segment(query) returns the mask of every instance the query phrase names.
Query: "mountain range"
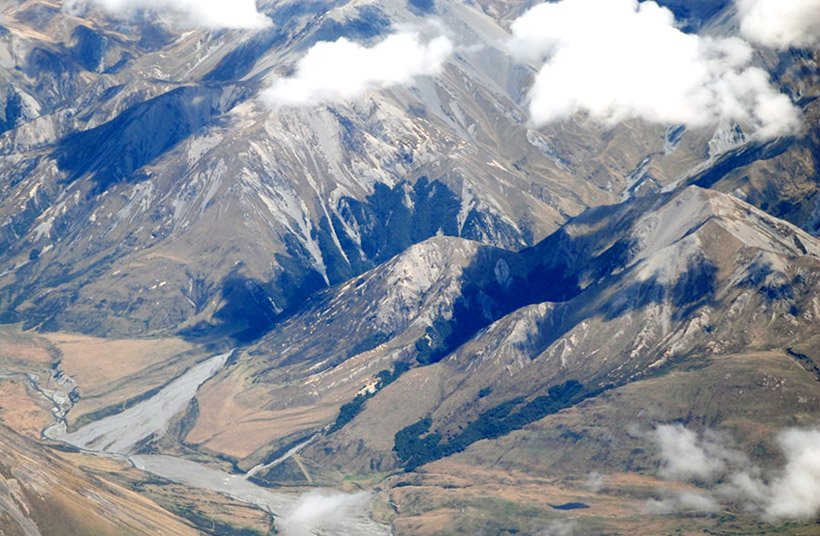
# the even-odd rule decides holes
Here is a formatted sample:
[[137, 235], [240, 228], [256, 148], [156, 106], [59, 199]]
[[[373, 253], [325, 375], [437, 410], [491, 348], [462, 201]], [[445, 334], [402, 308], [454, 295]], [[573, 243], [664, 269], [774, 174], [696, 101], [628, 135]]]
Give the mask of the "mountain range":
[[[248, 28], [220, 28], [201, 7], [99, 1], [13, 0], [0, 6], [0, 441], [0, 534], [188, 534], [525, 534], [812, 533], [820, 506], [816, 471], [820, 378], [817, 325], [820, 320], [820, 106], [820, 42], [775, 46], [738, 40], [758, 0], [621, 2], [639, 17], [658, 9], [662, 30], [708, 51], [707, 70], [735, 61], [727, 49], [747, 58], [713, 81], [718, 95], [737, 78], [760, 75], [772, 92], [737, 96], [737, 104], [786, 102], [801, 127], [768, 135], [759, 109], [702, 122], [619, 113], [620, 99], [599, 112], [592, 104], [559, 121], [537, 121], [537, 91], [546, 65], [553, 68], [574, 43], [526, 42], [533, 57], [516, 52], [526, 19], [539, 9], [597, 0], [564, 0], [553, 5], [511, 0], [268, 1], [253, 8]], [[380, 45], [402, 42], [426, 57], [408, 83], [366, 78], [367, 89], [345, 99], [342, 79], [315, 90], [309, 60], [342, 48], [378, 64]], [[808, 498], [792, 491], [801, 473]]]

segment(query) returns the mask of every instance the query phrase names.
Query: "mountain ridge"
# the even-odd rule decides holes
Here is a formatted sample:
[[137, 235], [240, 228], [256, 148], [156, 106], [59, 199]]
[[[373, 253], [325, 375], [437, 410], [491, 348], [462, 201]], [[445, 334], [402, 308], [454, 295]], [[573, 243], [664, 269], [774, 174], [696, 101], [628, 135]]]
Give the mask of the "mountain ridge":
[[[782, 435], [815, 433], [820, 411], [820, 364], [815, 327], [820, 319], [820, 243], [817, 234], [818, 50], [748, 46], [749, 62], [782, 103], [790, 99], [802, 114], [805, 131], [767, 141], [733, 114], [701, 127], [629, 119], [610, 125], [592, 112], [536, 127], [529, 107], [541, 68], [510, 51], [511, 27], [535, 3], [499, 0], [263, 2], [257, 10], [273, 22], [253, 30], [187, 28], [161, 9], [122, 16], [99, 4], [75, 12], [55, 0], [19, 0], [3, 8], [0, 27], [0, 188], [0, 322], [0, 365], [29, 383], [0, 393], [12, 406], [0, 418], [37, 435], [45, 422], [79, 447], [131, 456], [156, 474], [121, 468], [42, 438], [50, 451], [0, 428], [0, 440], [45, 466], [53, 462], [96, 489], [130, 488], [127, 494], [105, 503], [128, 513], [140, 495], [180, 518], [181, 531], [264, 533], [275, 526], [289, 534], [310, 526], [314, 508], [396, 534], [608, 534], [692, 532], [740, 533], [814, 530], [808, 518], [767, 518], [772, 494], [797, 461]], [[356, 98], [307, 106], [273, 102], [274, 87], [300, 76], [304, 58], [335, 41], [367, 54], [398, 34], [424, 49], [436, 38], [453, 49], [441, 66], [402, 85], [377, 85]], [[721, 41], [738, 34], [742, 16], [733, 2], [667, 2], [685, 39]], [[688, 477], [668, 455], [669, 436], [692, 453], [715, 457], [724, 472]], [[127, 410], [160, 406], [164, 399], [176, 402], [151, 428]], [[282, 487], [282, 504], [258, 499], [276, 492], [256, 486]]]
[[[418, 79], [414, 87], [372, 93], [360, 102], [317, 110], [267, 110], [250, 96], [316, 39], [331, 39], [346, 32], [367, 42], [385, 35], [390, 23], [412, 19], [428, 35], [437, 32], [403, 4], [335, 4], [324, 19], [316, 6], [299, 10], [284, 1], [271, 6], [270, 13], [281, 25], [245, 36], [235, 32], [185, 32], [143, 24], [109, 27], [110, 21], [96, 14], [89, 22], [58, 13], [50, 2], [27, 2], [6, 15], [18, 53], [8, 64], [25, 68], [44, 49], [71, 59], [37, 71], [54, 96], [37, 118], [23, 114], [4, 136], [9, 153], [4, 168], [14, 179], [4, 187], [8, 219], [1, 234], [7, 250], [0, 271], [4, 314], [33, 326], [114, 335], [161, 333], [218, 323], [234, 308], [221, 297], [238, 278], [263, 290], [277, 314], [312, 292], [343, 281], [387, 259], [368, 251], [367, 241], [385, 241], [372, 227], [401, 211], [394, 200], [425, 177], [447, 205], [422, 215], [407, 203], [411, 218], [426, 218], [431, 229], [410, 239], [412, 244], [439, 231], [517, 250], [535, 242], [587, 207], [615, 201], [622, 188], [652, 191], [695, 165], [713, 132], [686, 130], [669, 152], [665, 129], [636, 122], [608, 133], [602, 141], [597, 125], [577, 122], [536, 132], [527, 125], [522, 105], [531, 68], [515, 64], [499, 43], [508, 34], [494, 19], [459, 3], [438, 2], [436, 13], [461, 48], [436, 79]], [[70, 279], [62, 275], [61, 258], [81, 267]], [[137, 273], [177, 273], [173, 279], [147, 280]], [[240, 334], [253, 317], [223, 326]], [[205, 261], [193, 258], [198, 248], [212, 252]], [[391, 243], [390, 257], [411, 243]], [[656, 154], [646, 173], [643, 153]], [[38, 8], [54, 15], [51, 19], [34, 16]], [[98, 67], [109, 55], [112, 68]], [[501, 83], [488, 72], [505, 73]], [[151, 288], [166, 280], [161, 293]]]

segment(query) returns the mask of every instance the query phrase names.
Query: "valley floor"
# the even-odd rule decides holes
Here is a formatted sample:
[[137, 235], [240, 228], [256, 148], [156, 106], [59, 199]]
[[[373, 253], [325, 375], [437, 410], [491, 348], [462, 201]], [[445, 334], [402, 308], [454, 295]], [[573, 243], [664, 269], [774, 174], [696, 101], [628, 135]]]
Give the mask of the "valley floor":
[[[806, 382], [805, 376], [773, 352], [731, 357], [704, 363], [700, 368], [648, 379], [586, 402], [494, 440], [478, 442], [464, 452], [425, 465], [411, 472], [394, 471], [339, 475], [335, 485], [342, 493], [304, 484], [271, 489], [258, 487], [223, 461], [190, 445], [173, 455], [132, 454], [107, 421], [122, 423], [133, 437], [135, 429], [123, 420], [129, 410], [75, 429], [67, 436], [41, 432], [49, 427], [66, 386], [79, 388], [80, 401], [86, 388], [54, 373], [67, 345], [76, 344], [76, 338], [61, 334], [46, 336], [23, 332], [11, 325], [0, 328], [0, 407], [3, 477], [9, 490], [22, 485], [23, 492], [0, 498], [6, 522], [19, 526], [22, 534], [57, 534], [35, 508], [8, 509], [34, 491], [61, 502], [76, 493], [93, 501], [76, 506], [80, 518], [84, 509], [126, 516], [134, 533], [150, 534], [153, 521], [181, 534], [267, 534], [273, 527], [285, 534], [306, 534], [323, 526], [307, 514], [293, 515], [300, 507], [325, 508], [334, 524], [324, 526], [327, 534], [653, 534], [817, 534], [816, 524], [765, 522], [738, 503], [705, 508], [675, 506], [681, 497], [712, 493], [711, 484], [663, 479], [652, 457], [633, 449], [633, 471], [605, 471], [608, 455], [601, 434], [611, 434], [609, 441], [617, 441], [617, 429], [629, 428], [629, 422], [620, 420], [645, 406], [667, 412], [691, 396], [696, 406], [711, 403], [697, 392], [716, 388], [722, 378], [732, 378], [736, 385], [746, 385], [752, 397], [760, 368], [781, 382]], [[121, 350], [124, 359], [141, 354], [143, 344], [173, 348], [177, 341], [133, 341], [133, 354], [124, 349], [127, 341], [85, 341]], [[760, 437], [762, 449], [767, 432], [750, 419], [733, 417], [734, 428]], [[71, 480], [58, 473], [45, 478], [46, 486], [26, 491], [30, 472], [71, 471]], [[629, 432], [647, 452], [656, 448], [648, 432], [634, 429]], [[202, 383], [225, 363], [225, 353], [210, 360], [216, 365], [192, 384]], [[160, 399], [158, 394], [131, 405], [130, 415]], [[163, 420], [168, 416], [155, 412], [133, 423], [150, 428], [150, 418]], [[299, 459], [298, 447], [278, 462]], [[165, 386], [193, 385], [180, 377]], [[204, 362], [184, 374], [190, 376], [203, 370]], [[64, 446], [63, 440], [81, 447], [84, 452]], [[92, 525], [79, 523], [77, 535]], [[376, 523], [361, 514], [366, 507]], [[308, 478], [312, 469], [299, 462]], [[716, 385], [701, 384], [712, 377]], [[94, 442], [101, 433], [109, 439]], [[602, 470], [578, 470], [585, 466]]]

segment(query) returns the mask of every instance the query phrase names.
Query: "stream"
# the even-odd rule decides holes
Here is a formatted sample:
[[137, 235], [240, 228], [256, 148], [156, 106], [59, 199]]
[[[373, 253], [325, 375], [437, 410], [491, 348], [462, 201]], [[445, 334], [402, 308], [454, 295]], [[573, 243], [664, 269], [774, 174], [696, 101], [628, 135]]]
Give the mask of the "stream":
[[[42, 432], [45, 437], [72, 445], [84, 452], [128, 461], [136, 468], [181, 484], [214, 491], [255, 506], [275, 515], [277, 529], [287, 536], [331, 535], [346, 536], [385, 536], [391, 533], [389, 526], [374, 522], [369, 516], [368, 507], [372, 496], [367, 493], [348, 494], [333, 490], [320, 488], [300, 495], [281, 493], [255, 484], [247, 479], [258, 467], [245, 474], [232, 474], [179, 457], [164, 455], [133, 455], [139, 443], [153, 435], [160, 436], [165, 433], [172, 419], [184, 410], [196, 394], [200, 386], [225, 366], [232, 352], [214, 356], [192, 367], [153, 396], [121, 412], [88, 424], [71, 433], [67, 433], [65, 420], [67, 395], [55, 398], [38, 389], [55, 407], [53, 411], [57, 419]], [[310, 440], [290, 450], [285, 456], [266, 467], [279, 463], [307, 444]]]

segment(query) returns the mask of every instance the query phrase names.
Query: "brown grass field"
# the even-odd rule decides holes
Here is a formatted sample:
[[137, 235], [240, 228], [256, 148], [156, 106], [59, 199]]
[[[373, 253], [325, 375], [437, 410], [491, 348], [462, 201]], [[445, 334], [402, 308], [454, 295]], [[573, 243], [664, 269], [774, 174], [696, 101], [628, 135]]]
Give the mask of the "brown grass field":
[[63, 371], [74, 378], [84, 391], [91, 393], [104, 390], [105, 385], [130, 376], [193, 348], [190, 344], [180, 339], [114, 340], [96, 338], [83, 335], [53, 333], [45, 336], [60, 352]]
[[33, 439], [39, 439], [42, 431], [53, 419], [48, 404], [38, 396], [29, 393], [23, 381], [16, 379], [0, 379], [0, 422], [13, 429], [20, 434]]

